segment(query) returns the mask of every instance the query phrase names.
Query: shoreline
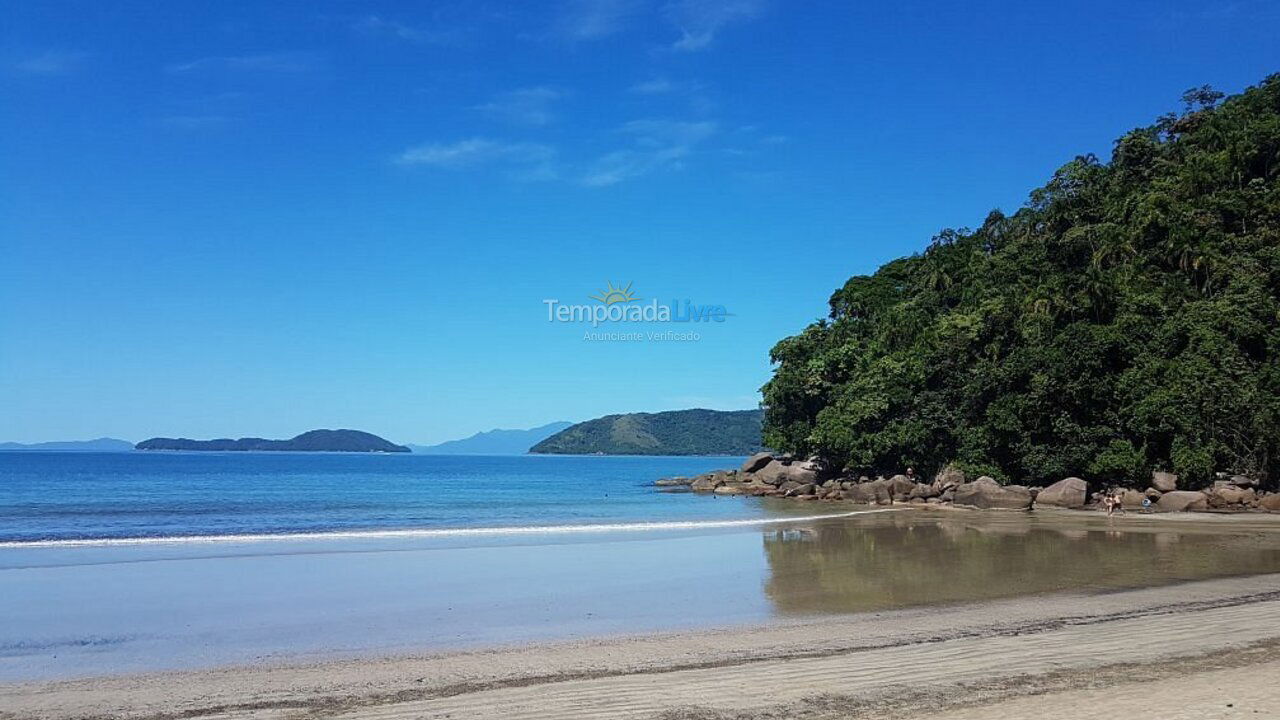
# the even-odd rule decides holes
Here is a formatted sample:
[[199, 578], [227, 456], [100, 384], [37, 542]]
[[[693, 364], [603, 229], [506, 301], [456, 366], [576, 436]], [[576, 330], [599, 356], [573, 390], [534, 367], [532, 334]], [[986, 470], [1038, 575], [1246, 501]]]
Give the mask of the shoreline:
[[826, 500], [821, 503], [830, 511], [796, 516], [781, 515], [717, 520], [688, 520], [574, 524], [461, 527], [419, 527], [348, 529], [326, 531], [188, 535], [150, 535], [115, 537], [67, 538], [25, 540], [0, 540], [0, 550], [117, 547], [160, 545], [252, 544], [312, 540], [322, 541], [352, 539], [359, 540], [571, 534], [598, 534], [652, 531], [745, 528], [821, 521], [892, 512], [937, 513], [948, 515], [982, 517], [983, 512], [1011, 516], [1089, 519], [1101, 518], [1111, 521], [1138, 519], [1143, 522], [1206, 523], [1219, 522], [1233, 524], [1253, 522], [1280, 530], [1280, 512], [1252, 509], [1215, 509], [1170, 513], [1128, 509], [1107, 516], [1102, 508], [1094, 505], [1076, 508], [1038, 506], [1026, 509], [992, 508], [983, 509], [949, 504], [929, 504], [901, 501], [886, 505]]
[[442, 538], [449, 537], [487, 537], [529, 535], [597, 534], [662, 530], [743, 528], [809, 522], [904, 510], [909, 508], [871, 508], [791, 517], [786, 516], [717, 520], [663, 521], [546, 525], [529, 525], [482, 527], [408, 528], [335, 530], [329, 531], [207, 535], [132, 536], [113, 538], [71, 538], [40, 540], [0, 541], [0, 550], [89, 547], [125, 547], [129, 546], [234, 543], [249, 544], [313, 540]]
[[[541, 717], [746, 718], [776, 716], [835, 719], [855, 710], [869, 716], [915, 717], [996, 702], [1027, 703], [1027, 699], [1158, 679], [1230, 667], [1280, 665], [1280, 573], [1189, 582], [1134, 590], [1056, 593], [948, 606], [929, 606], [843, 616], [797, 619], [741, 627], [639, 635], [428, 654], [404, 654], [296, 665], [253, 664], [194, 671], [172, 671], [0, 686], [0, 719], [105, 716], [135, 719], [252, 717], [256, 718]], [[1185, 696], [1145, 697], [1150, 709], [1181, 707]], [[1280, 707], [1280, 689], [1266, 695]]]

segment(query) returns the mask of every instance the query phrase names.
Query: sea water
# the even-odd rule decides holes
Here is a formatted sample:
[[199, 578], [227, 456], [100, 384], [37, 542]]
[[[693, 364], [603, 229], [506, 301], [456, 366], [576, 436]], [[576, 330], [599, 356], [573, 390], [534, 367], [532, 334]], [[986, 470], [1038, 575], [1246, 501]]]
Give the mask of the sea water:
[[705, 502], [705, 498], [655, 492], [653, 481], [663, 476], [690, 475], [740, 464], [741, 458], [711, 457], [450, 456], [439, 455], [236, 452], [139, 452], [128, 453], [0, 452], [0, 544], [42, 541], [316, 534], [358, 531], [484, 529], [593, 524], [655, 523], [758, 518], [766, 515], [760, 503], [745, 499]]
[[734, 465], [740, 458], [484, 457], [204, 453], [0, 453], [0, 682], [263, 662], [297, 662], [771, 622], [779, 619], [992, 599], [1047, 592], [1092, 592], [1205, 578], [1280, 571], [1280, 531], [1265, 519], [1169, 521], [1135, 515], [947, 511], [661, 492], [652, 480]]

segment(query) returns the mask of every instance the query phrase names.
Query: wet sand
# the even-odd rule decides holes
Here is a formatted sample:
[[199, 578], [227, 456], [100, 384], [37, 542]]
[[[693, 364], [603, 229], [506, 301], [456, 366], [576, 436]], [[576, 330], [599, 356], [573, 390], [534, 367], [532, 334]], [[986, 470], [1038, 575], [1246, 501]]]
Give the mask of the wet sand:
[[[1182, 717], [1188, 708], [1233, 705], [1241, 712], [1280, 708], [1280, 690], [1264, 679], [1280, 664], [1280, 575], [1264, 575], [1089, 595], [1061, 594], [934, 608], [917, 608], [750, 628], [620, 638], [495, 650], [285, 667], [253, 667], [78, 680], [2, 688], [0, 702], [6, 718], [445, 718], [681, 718], [1028, 717], [1046, 708], [1058, 717]], [[1108, 698], [1123, 700], [1139, 714], [1122, 713]]]
[[[463, 650], [369, 650], [344, 659], [271, 656], [217, 668], [98, 676], [0, 686], [0, 718], [120, 717], [125, 718], [646, 718], [1027, 717], [1207, 717], [1280, 709], [1280, 691], [1259, 679], [1280, 666], [1280, 525], [1271, 517], [1218, 518], [1133, 516], [1113, 519], [1084, 514], [902, 512], [753, 531], [535, 548], [486, 548], [521, 560], [554, 558], [554, 568], [589, 554], [616, 559], [681, 551], [711, 561], [665, 563], [686, 572], [734, 564], [747, 546], [762, 563], [757, 572], [722, 568], [711, 584], [686, 576], [665, 580], [686, 589], [681, 596], [641, 598], [672, 632], [579, 634], [575, 640], [531, 640], [517, 631], [503, 647]], [[443, 551], [402, 549], [336, 554], [339, 563], [382, 558], [388, 571], [412, 573]], [[181, 569], [185, 578], [215, 559], [182, 557], [133, 560], [128, 567]], [[583, 604], [593, 588], [562, 587], [573, 612], [602, 606]], [[409, 637], [424, 623], [403, 612], [393, 618]], [[624, 615], [634, 607], [617, 592], [610, 596]], [[656, 580], [651, 569], [622, 588]], [[473, 615], [493, 617], [491, 608], [475, 607]], [[315, 571], [316, 557], [300, 556]], [[560, 574], [561, 583], [584, 577]], [[77, 573], [77, 565], [52, 569]]]

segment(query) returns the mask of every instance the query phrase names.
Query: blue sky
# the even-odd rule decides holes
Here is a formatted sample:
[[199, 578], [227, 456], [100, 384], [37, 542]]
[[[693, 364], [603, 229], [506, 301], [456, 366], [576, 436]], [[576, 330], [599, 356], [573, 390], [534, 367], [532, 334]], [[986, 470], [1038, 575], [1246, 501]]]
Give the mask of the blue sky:
[[[436, 442], [495, 427], [525, 427], [616, 412], [753, 407], [769, 373], [768, 348], [825, 312], [826, 297], [849, 276], [922, 248], [941, 228], [977, 225], [992, 207], [1012, 211], [1061, 164], [1080, 152], [1108, 154], [1112, 138], [1177, 107], [1182, 90], [1207, 83], [1232, 93], [1279, 69], [1280, 8], [1269, 2], [781, 2], [777, 0], [576, 0], [548, 3], [276, 2], [272, 3], [50, 2], [7, 4], [0, 47], [0, 440], [31, 441], [116, 436], [136, 441], [153, 435], [286, 437], [314, 427], [359, 427], [401, 442]], [[582, 326], [547, 322], [544, 298], [584, 304], [609, 282], [631, 284], [639, 298], [723, 304], [734, 316], [701, 328], [698, 342], [589, 342]]]

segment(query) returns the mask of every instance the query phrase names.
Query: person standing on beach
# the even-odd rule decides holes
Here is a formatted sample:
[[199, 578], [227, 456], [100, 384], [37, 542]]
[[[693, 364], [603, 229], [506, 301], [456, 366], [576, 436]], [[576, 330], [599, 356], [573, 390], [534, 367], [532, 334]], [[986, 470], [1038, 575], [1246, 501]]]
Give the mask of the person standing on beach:
[[1104, 501], [1109, 518], [1118, 508], [1123, 514], [1122, 496], [1120, 492], [1115, 492], [1106, 494]]

